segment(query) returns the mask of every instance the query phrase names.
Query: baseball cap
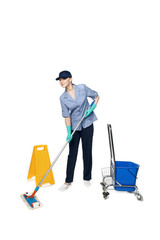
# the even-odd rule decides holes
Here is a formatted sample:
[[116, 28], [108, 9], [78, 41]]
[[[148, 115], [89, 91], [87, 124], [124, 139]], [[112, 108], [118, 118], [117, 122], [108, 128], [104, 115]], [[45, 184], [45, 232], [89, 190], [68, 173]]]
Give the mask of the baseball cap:
[[59, 73], [59, 77], [56, 78], [56, 80], [59, 80], [61, 77], [63, 79], [72, 78], [72, 76], [70, 72], [65, 70], [66, 71], [63, 71]]

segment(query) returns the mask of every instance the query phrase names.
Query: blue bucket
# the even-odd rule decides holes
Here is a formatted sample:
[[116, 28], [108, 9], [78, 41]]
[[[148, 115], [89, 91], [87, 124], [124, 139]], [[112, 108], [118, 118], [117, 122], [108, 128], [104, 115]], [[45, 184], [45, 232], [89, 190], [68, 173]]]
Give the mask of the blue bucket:
[[[122, 185], [122, 187], [113, 187], [118, 191], [129, 191], [131, 192], [135, 190], [135, 187], [128, 187], [129, 186], [135, 186], [136, 182], [137, 175], [139, 167], [139, 165], [132, 162], [120, 161], [116, 161], [115, 175], [115, 179], [118, 183]], [[123, 187], [123, 185], [127, 186], [127, 187]], [[116, 185], [117, 185], [116, 181], [115, 184]]]

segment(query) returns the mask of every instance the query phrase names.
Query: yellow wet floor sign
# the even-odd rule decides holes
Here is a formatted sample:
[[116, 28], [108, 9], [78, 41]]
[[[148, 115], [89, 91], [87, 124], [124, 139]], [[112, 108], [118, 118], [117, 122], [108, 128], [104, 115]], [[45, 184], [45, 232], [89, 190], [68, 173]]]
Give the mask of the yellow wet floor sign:
[[[35, 177], [36, 181], [36, 186], [38, 185], [45, 174], [51, 165], [49, 156], [48, 149], [47, 145], [37, 145], [39, 146], [34, 146], [32, 156], [29, 170], [27, 179], [31, 179], [31, 178]], [[48, 183], [52, 185], [52, 184], [56, 184], [55, 183], [53, 175], [52, 168], [44, 180], [42, 184], [46, 184]]]

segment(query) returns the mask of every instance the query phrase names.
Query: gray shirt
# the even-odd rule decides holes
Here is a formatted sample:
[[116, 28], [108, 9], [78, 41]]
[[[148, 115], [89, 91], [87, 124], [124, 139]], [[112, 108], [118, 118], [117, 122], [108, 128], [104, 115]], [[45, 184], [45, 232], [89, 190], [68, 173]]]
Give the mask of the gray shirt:
[[[81, 85], [72, 85], [74, 86], [75, 94], [75, 99], [74, 99], [65, 91], [60, 97], [60, 101], [62, 109], [62, 115], [65, 119], [65, 117], [70, 117], [71, 119], [71, 128], [73, 131], [83, 116], [85, 112], [89, 107], [89, 103], [87, 97], [89, 97], [93, 99], [94, 100], [98, 95], [98, 93], [96, 91], [92, 90], [83, 84], [79, 84]], [[84, 118], [84, 119], [80, 125], [77, 130], [82, 130], [82, 128], [85, 128], [91, 125], [97, 118], [94, 112], [92, 112], [88, 117]]]

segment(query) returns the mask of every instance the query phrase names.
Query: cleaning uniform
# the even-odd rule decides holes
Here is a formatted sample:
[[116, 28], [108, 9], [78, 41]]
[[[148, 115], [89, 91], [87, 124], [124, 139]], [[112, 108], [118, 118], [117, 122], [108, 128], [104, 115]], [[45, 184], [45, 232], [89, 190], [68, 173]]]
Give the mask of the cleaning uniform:
[[[78, 149], [80, 138], [82, 141], [83, 158], [84, 168], [83, 175], [83, 179], [88, 181], [91, 179], [92, 163], [92, 151], [93, 127], [93, 122], [97, 120], [97, 118], [94, 112], [93, 111], [90, 115], [83, 119], [83, 120], [73, 136], [73, 138], [69, 144], [69, 152], [67, 164], [66, 178], [65, 182], [70, 183], [73, 181], [75, 165], [77, 159]], [[60, 97], [60, 101], [62, 109], [62, 115], [64, 118], [69, 117], [71, 118], [71, 127], [72, 131], [73, 131], [81, 119], [84, 115], [85, 112], [89, 107], [90, 106], [88, 101], [87, 98], [88, 97], [92, 98], [93, 100], [98, 96], [97, 92], [92, 90], [83, 84], [79, 84], [81, 85], [73, 85], [74, 87], [75, 95], [75, 99], [74, 99], [65, 91]]]

